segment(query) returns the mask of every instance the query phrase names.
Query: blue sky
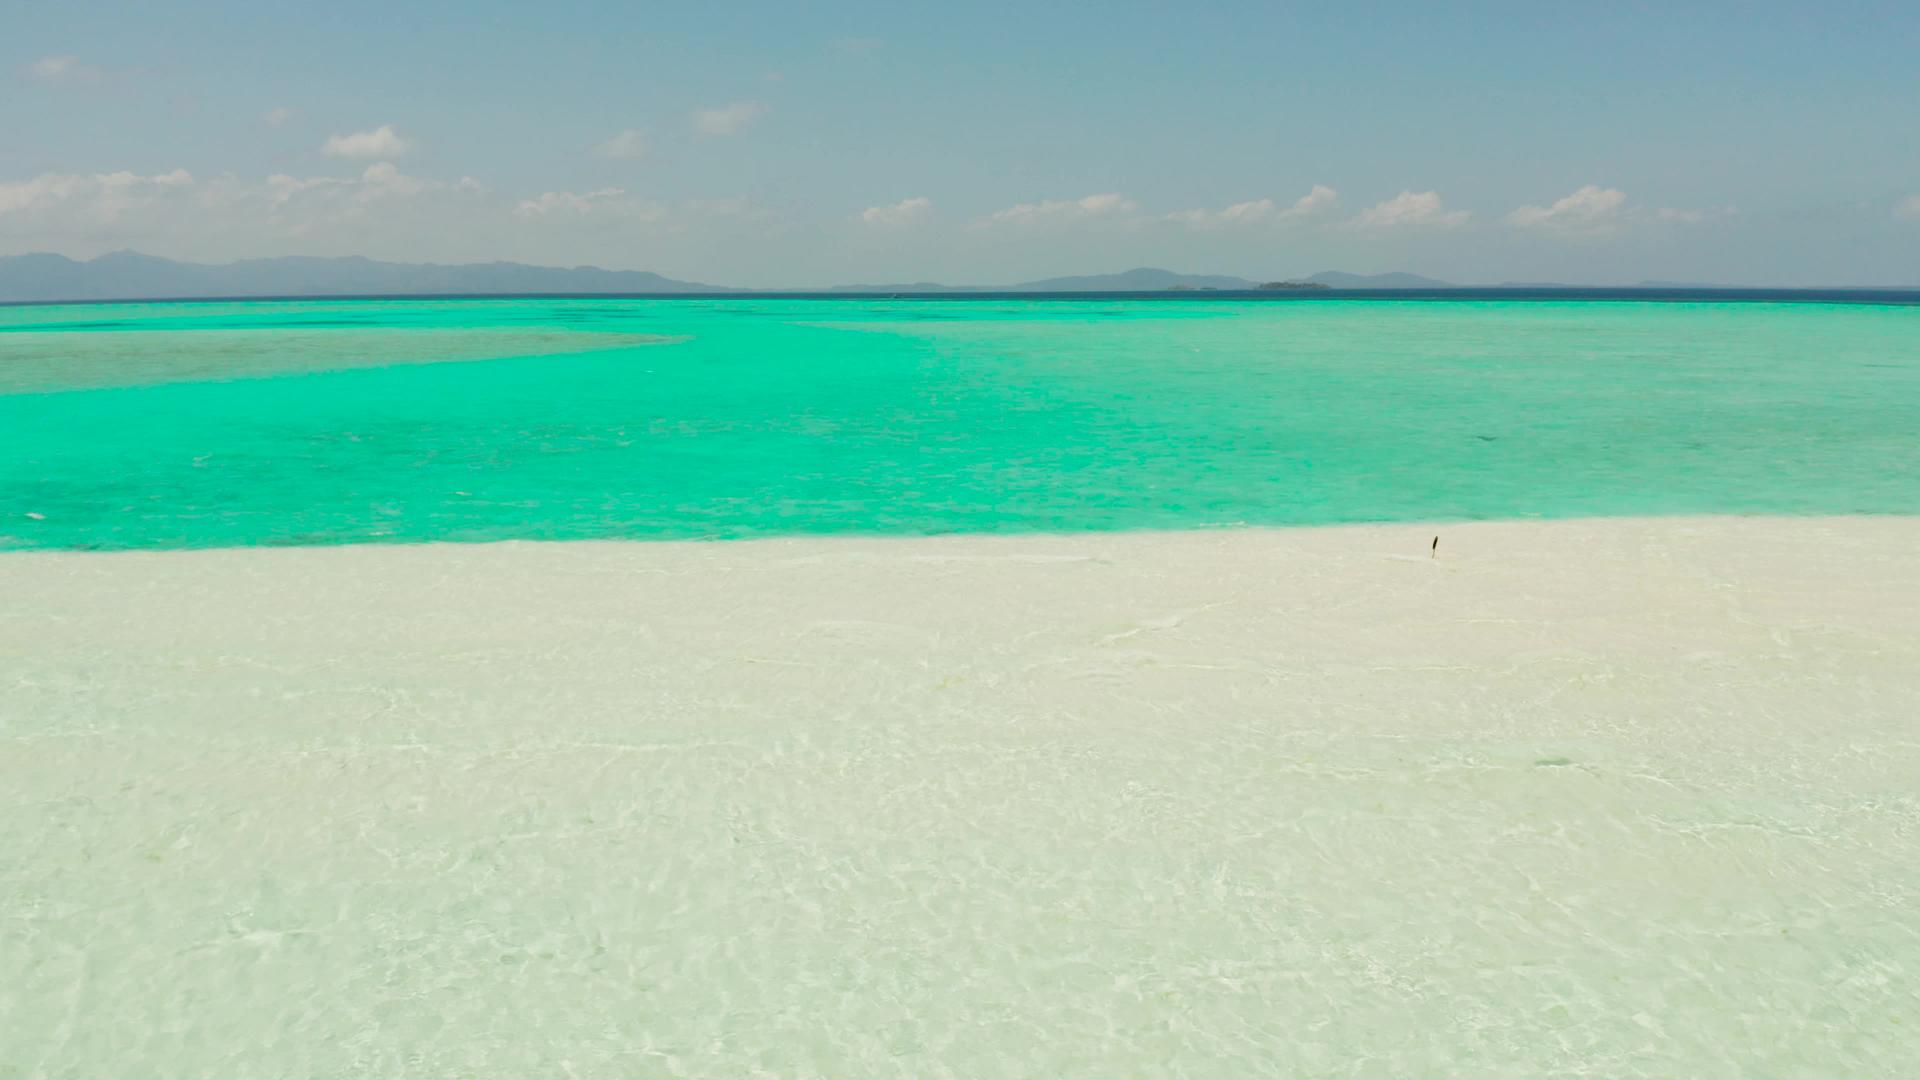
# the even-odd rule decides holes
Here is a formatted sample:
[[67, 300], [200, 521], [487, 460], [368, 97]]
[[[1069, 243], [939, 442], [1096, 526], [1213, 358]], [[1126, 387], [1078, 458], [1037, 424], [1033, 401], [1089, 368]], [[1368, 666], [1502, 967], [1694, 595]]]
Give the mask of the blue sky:
[[694, 4], [457, 2], [285, 4], [219, 2], [0, 3], [0, 254], [49, 249], [81, 257], [125, 247], [194, 260], [287, 254], [359, 254], [407, 260], [593, 263], [721, 283], [771, 286], [907, 280], [994, 282], [1149, 265], [1254, 276], [1407, 269], [1463, 282], [1697, 280], [1758, 284], [1920, 284], [1920, 3], [1491, 4]]

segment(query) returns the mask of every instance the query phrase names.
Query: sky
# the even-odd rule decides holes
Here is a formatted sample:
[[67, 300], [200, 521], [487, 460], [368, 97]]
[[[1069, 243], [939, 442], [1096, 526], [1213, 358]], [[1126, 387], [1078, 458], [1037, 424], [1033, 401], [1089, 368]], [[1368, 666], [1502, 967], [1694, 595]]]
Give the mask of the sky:
[[856, 282], [998, 283], [1147, 266], [1272, 280], [1323, 271], [1411, 271], [1462, 283], [1679, 281], [1755, 285], [1920, 285], [1920, 3], [1285, 3], [677, 3], [468, 0], [245, 2], [234, 0], [0, 1], [0, 255], [49, 250], [81, 258], [124, 248], [199, 262], [294, 254], [447, 262], [503, 260], [644, 270], [713, 284], [784, 287]]

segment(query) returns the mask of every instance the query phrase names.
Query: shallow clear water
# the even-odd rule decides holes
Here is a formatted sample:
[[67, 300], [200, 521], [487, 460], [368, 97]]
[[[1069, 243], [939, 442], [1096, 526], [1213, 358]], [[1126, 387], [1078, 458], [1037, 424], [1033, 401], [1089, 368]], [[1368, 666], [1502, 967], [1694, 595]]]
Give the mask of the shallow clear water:
[[500, 299], [0, 307], [0, 548], [134, 548], [520, 538], [729, 537], [799, 533], [1011, 532], [1410, 520], [1729, 512], [1920, 513], [1920, 308], [1888, 305], [1490, 301], [788, 300]]
[[425, 545], [0, 557], [0, 1077], [1003, 1078], [1910, 1078], [1920, 1057], [1920, 709], [1920, 519], [1713, 519], [1448, 525], [1437, 560], [1419, 527], [684, 544]]

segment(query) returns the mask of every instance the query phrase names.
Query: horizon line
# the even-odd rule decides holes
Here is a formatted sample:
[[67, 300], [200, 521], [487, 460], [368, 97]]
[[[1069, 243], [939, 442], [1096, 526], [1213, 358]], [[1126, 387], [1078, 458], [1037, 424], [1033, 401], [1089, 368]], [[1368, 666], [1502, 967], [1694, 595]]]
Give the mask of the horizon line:
[[[1257, 295], [1443, 292], [1570, 292], [1865, 293], [1882, 294], [1920, 291], [1920, 284], [1831, 284], [1799, 285], [1669, 281], [1651, 276], [1632, 283], [1582, 284], [1562, 281], [1458, 283], [1407, 270], [1368, 272], [1328, 270], [1268, 280], [1275, 288], [1263, 288], [1252, 278], [1237, 274], [1177, 271], [1143, 264], [1119, 271], [1062, 274], [1001, 284], [955, 284], [925, 279], [894, 283], [851, 282], [820, 285], [734, 286], [678, 279], [651, 269], [615, 269], [585, 262], [565, 266], [504, 259], [463, 262], [408, 262], [363, 255], [250, 255], [219, 262], [201, 262], [121, 248], [84, 258], [46, 250], [0, 254], [0, 262], [37, 258], [58, 259], [77, 266], [91, 266], [115, 256], [129, 256], [181, 266], [212, 269], [233, 268], [245, 263], [299, 260], [365, 263], [389, 267], [452, 270], [506, 267], [547, 272], [645, 275], [692, 288], [609, 290], [586, 288], [423, 291], [293, 291], [281, 293], [136, 293], [114, 296], [72, 296], [32, 299], [0, 299], [2, 305], [141, 301], [449, 298], [512, 297], [627, 297], [779, 295], [888, 295], [929, 297], [962, 294], [1157, 296], [1165, 294]], [[1122, 278], [1146, 272], [1175, 278], [1245, 282], [1251, 287], [1177, 283], [1162, 287], [1036, 289], [1031, 286], [1082, 279]], [[1314, 280], [1329, 277], [1368, 279], [1403, 277], [1421, 279], [1410, 284], [1333, 284]]]
[[1713, 300], [1736, 302], [1816, 302], [1920, 306], [1920, 286], [1686, 286], [1454, 285], [1435, 287], [1268, 290], [1191, 289], [1131, 290], [1021, 290], [970, 288], [932, 292], [832, 289], [728, 289], [717, 291], [606, 292], [558, 291], [549, 292], [327, 293], [81, 297], [28, 300], [0, 300], [0, 307], [75, 306], [127, 303], [232, 303], [505, 300], [683, 300], [740, 299], [862, 300], [885, 299], [950, 301], [995, 300], [1271, 301], [1276, 302], [1485, 299], [1674, 302]]

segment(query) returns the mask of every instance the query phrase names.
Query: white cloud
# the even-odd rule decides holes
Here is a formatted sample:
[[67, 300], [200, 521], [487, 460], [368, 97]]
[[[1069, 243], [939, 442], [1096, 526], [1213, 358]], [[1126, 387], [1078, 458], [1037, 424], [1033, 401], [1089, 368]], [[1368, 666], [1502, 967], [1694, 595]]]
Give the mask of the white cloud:
[[1139, 208], [1133, 201], [1118, 193], [1101, 193], [1086, 196], [1077, 200], [1050, 200], [1037, 203], [1022, 203], [990, 214], [984, 223], [1021, 226], [1066, 223], [1097, 219], [1109, 219], [1134, 212]]
[[1217, 211], [1202, 209], [1185, 210], [1168, 215], [1169, 219], [1199, 228], [1208, 229], [1237, 225], [1255, 224], [1275, 219], [1280, 211], [1272, 199], [1262, 199], [1234, 204]]
[[1353, 223], [1362, 227], [1402, 227], [1409, 226], [1449, 228], [1464, 224], [1470, 216], [1470, 212], [1462, 210], [1450, 211], [1446, 210], [1438, 193], [1433, 191], [1419, 192], [1404, 191], [1395, 197], [1362, 211]]
[[273, 207], [282, 205], [306, 192], [318, 189], [350, 186], [354, 181], [337, 178], [316, 178], [300, 179], [283, 173], [268, 176], [264, 184], [265, 197]]
[[45, 83], [77, 83], [94, 82], [104, 77], [105, 73], [102, 69], [82, 62], [78, 57], [71, 55], [48, 55], [33, 61], [24, 68], [25, 75], [33, 80]]
[[1596, 234], [1611, 231], [1623, 216], [1627, 197], [1622, 190], [1588, 184], [1544, 207], [1532, 205], [1519, 207], [1507, 216], [1507, 221], [1516, 227], [1546, 230], [1572, 234]]
[[584, 193], [551, 191], [520, 202], [515, 208], [514, 214], [525, 217], [535, 217], [564, 212], [585, 213], [625, 197], [625, 189], [610, 187]]
[[279, 173], [257, 180], [226, 174], [205, 181], [193, 206], [161, 221], [156, 214], [128, 224], [137, 228], [129, 239], [140, 244], [163, 243], [175, 250], [192, 250], [203, 244], [239, 245], [249, 253], [258, 253], [262, 240], [276, 247], [289, 242], [333, 246], [338, 253], [370, 254], [379, 251], [397, 255], [398, 237], [420, 237], [423, 231], [469, 235], [488, 217], [503, 211], [471, 177], [455, 182], [409, 175], [390, 162], [374, 162], [356, 175], [297, 177]]
[[1181, 211], [1168, 215], [1169, 219], [1203, 229], [1211, 229], [1301, 219], [1325, 212], [1337, 204], [1338, 196], [1334, 188], [1316, 184], [1308, 193], [1283, 210], [1272, 200], [1266, 198], [1235, 204], [1216, 211], [1201, 209]]
[[323, 145], [322, 152], [330, 156], [353, 158], [392, 158], [405, 154], [412, 146], [411, 142], [398, 134], [390, 125], [383, 125], [371, 131], [330, 136]]
[[1085, 196], [1077, 204], [1081, 210], [1091, 215], [1103, 215], [1128, 212], [1137, 209], [1137, 205], [1118, 193], [1107, 193]]
[[367, 199], [394, 196], [408, 196], [427, 191], [443, 189], [449, 185], [441, 181], [426, 180], [401, 174], [393, 163], [381, 162], [368, 167], [361, 175], [362, 197]]
[[708, 226], [726, 227], [725, 223], [755, 227], [765, 226], [774, 219], [770, 213], [741, 198], [726, 198], [688, 201], [672, 204], [643, 198], [616, 186], [584, 192], [550, 191], [518, 202], [512, 209], [512, 218], [526, 224], [557, 230], [586, 228], [597, 235], [608, 235], [607, 230], [639, 230], [654, 239], [670, 236], [698, 235]]
[[911, 197], [894, 204], [869, 207], [861, 213], [861, 220], [868, 225], [883, 227], [900, 227], [918, 223], [930, 215], [932, 208], [931, 200], [925, 197]]
[[168, 173], [143, 176], [127, 171], [99, 174], [46, 174], [23, 181], [0, 184], [0, 215], [26, 211], [44, 213], [59, 209], [75, 212], [81, 217], [96, 223], [112, 222], [129, 210], [170, 192], [192, 186], [194, 178], [182, 168]]
[[594, 148], [594, 154], [599, 157], [620, 160], [634, 160], [645, 156], [648, 150], [648, 141], [644, 132], [637, 129], [625, 129], [608, 138]]
[[1711, 210], [1664, 207], [1650, 209], [1630, 206], [1625, 193], [1618, 189], [1586, 185], [1547, 206], [1525, 205], [1508, 214], [1506, 220], [1513, 226], [1573, 237], [1607, 235], [1626, 225], [1654, 222], [1679, 225], [1700, 223], [1734, 214], [1732, 206]]
[[667, 217], [667, 209], [660, 204], [631, 196], [622, 188], [609, 187], [587, 192], [551, 191], [520, 201], [512, 211], [515, 216], [524, 219], [561, 219], [594, 216], [608, 216], [631, 220], [658, 221]]
[[55, 81], [71, 73], [80, 66], [77, 57], [69, 55], [50, 55], [32, 62], [27, 68], [27, 73], [30, 77], [45, 81]]
[[293, 115], [292, 110], [284, 106], [273, 108], [264, 114], [264, 120], [269, 126], [278, 127], [287, 122]]
[[713, 136], [729, 136], [738, 134], [767, 111], [764, 105], [754, 101], [738, 101], [723, 106], [693, 110], [691, 118], [694, 128], [702, 134]]
[[354, 255], [405, 260], [470, 261], [510, 258], [539, 262], [598, 261], [621, 264], [643, 250], [648, 262], [695, 261], [731, 230], [763, 238], [779, 227], [765, 211], [741, 199], [667, 204], [652, 202], [620, 189], [551, 191], [524, 198], [490, 190], [472, 178], [415, 176], [393, 162], [375, 161], [332, 175], [216, 175], [202, 179], [185, 173], [53, 175], [0, 183], [0, 250], [55, 250], [79, 257], [128, 247], [178, 258], [214, 260], [277, 254]]
[[1904, 220], [1920, 221], [1920, 193], [1908, 197], [1896, 204], [1893, 213], [1895, 217]]
[[1315, 184], [1308, 193], [1297, 200], [1283, 213], [1282, 217], [1297, 218], [1312, 216], [1332, 210], [1338, 203], [1338, 192], [1330, 186]]
[[429, 192], [442, 191], [456, 186], [465, 191], [478, 190], [478, 184], [467, 177], [457, 184], [405, 175], [393, 163], [379, 162], [367, 167], [359, 177], [314, 177], [302, 179], [283, 174], [275, 174], [268, 177], [258, 192], [244, 185], [229, 183], [222, 186], [220, 194], [225, 198], [237, 200], [259, 197], [276, 209], [298, 200], [311, 209], [317, 197], [340, 205], [369, 203], [377, 200], [409, 197]]

